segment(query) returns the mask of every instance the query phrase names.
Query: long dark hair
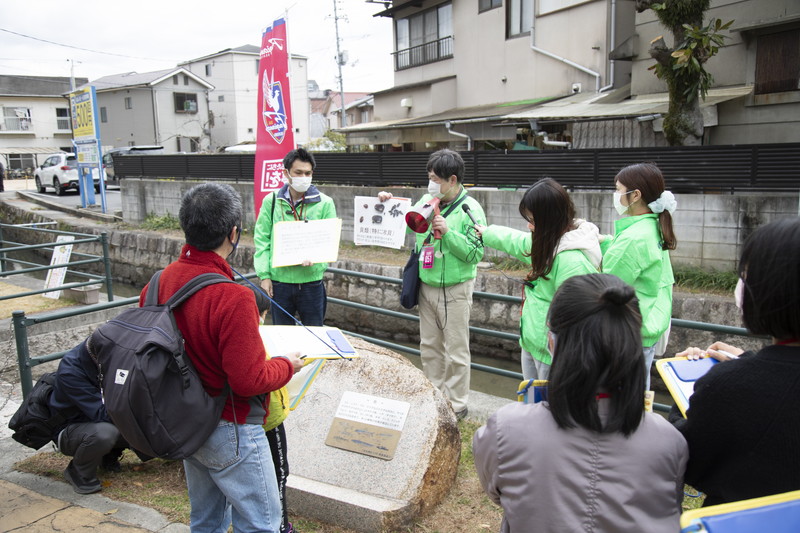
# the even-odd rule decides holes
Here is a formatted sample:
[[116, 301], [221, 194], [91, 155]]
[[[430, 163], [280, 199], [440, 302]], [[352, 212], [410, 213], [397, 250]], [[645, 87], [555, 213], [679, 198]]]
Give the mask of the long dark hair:
[[796, 339], [800, 338], [800, 217], [792, 217], [774, 221], [759, 228], [748, 238], [743, 248], [738, 270], [744, 284], [742, 307], [744, 324], [752, 333], [769, 335], [779, 340]]
[[575, 207], [569, 195], [561, 185], [551, 178], [545, 177], [527, 189], [519, 205], [519, 213], [527, 220], [535, 226], [532, 236], [531, 248], [529, 253], [531, 260], [531, 270], [526, 277], [526, 281], [533, 281], [539, 278], [548, 279], [547, 275], [552, 268], [556, 249], [561, 238], [572, 226], [575, 215]]
[[[615, 276], [607, 274], [588, 274], [570, 278], [563, 283], [554, 296], [548, 315], [549, 328], [554, 335], [555, 347], [548, 388], [548, 399], [551, 411], [558, 426], [563, 429], [578, 426], [601, 433], [620, 432], [627, 436], [637, 429], [642, 419], [644, 410], [645, 374], [644, 358], [641, 346], [641, 317], [634, 289]], [[608, 392], [611, 409], [605, 425], [600, 420], [597, 407], [598, 392]]]
[[[654, 163], [640, 163], [625, 167], [616, 175], [615, 180], [625, 186], [628, 191], [639, 190], [642, 196], [642, 200], [646, 205], [658, 199], [665, 190], [665, 182], [662, 172]], [[659, 223], [662, 240], [662, 250], [675, 250], [677, 243], [673, 228], [671, 214], [665, 210], [658, 214]]]

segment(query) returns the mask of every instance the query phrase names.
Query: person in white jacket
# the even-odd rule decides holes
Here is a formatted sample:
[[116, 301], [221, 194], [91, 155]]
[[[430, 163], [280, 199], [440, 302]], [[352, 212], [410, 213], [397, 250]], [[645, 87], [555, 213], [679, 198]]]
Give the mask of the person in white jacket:
[[497, 225], [475, 227], [486, 246], [500, 250], [531, 264], [531, 269], [524, 281], [523, 304], [520, 322], [521, 367], [524, 378], [547, 380], [552, 359], [548, 347], [546, 317], [554, 294], [563, 282], [573, 276], [597, 272], [602, 258], [598, 237], [600, 232], [594, 224], [575, 218], [575, 207], [569, 195], [563, 187], [551, 178], [542, 178], [525, 192], [519, 206], [519, 212], [528, 223], [528, 232]]

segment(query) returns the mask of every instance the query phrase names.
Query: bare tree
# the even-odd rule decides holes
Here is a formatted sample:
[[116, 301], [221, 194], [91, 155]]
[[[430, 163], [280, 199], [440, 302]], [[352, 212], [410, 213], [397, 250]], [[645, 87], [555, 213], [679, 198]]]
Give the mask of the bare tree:
[[703, 17], [710, 5], [710, 0], [635, 0], [636, 9], [640, 13], [648, 9], [653, 10], [659, 20], [673, 35], [673, 47], [668, 46], [662, 35], [650, 42], [649, 55], [657, 61], [649, 70], [654, 70], [656, 75], [667, 83], [669, 95], [669, 108], [664, 120], [664, 133], [669, 145], [701, 145], [703, 136], [703, 120], [700, 108], [699, 97], [704, 99], [713, 82], [713, 77], [705, 68], [705, 63], [717, 53], [725, 38], [720, 32], [729, 28], [733, 21], [724, 24], [718, 19], [712, 19], [703, 27]]

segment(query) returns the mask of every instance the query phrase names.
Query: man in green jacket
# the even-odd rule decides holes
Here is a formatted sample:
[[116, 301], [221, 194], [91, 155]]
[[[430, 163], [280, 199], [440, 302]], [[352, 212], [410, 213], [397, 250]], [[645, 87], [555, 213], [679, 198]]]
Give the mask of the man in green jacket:
[[[420, 207], [435, 197], [440, 198], [440, 215], [434, 216], [428, 232], [416, 235], [416, 246], [420, 251], [420, 287], [418, 308], [420, 321], [420, 352], [424, 373], [429, 380], [448, 397], [459, 420], [467, 415], [467, 404], [470, 388], [470, 366], [469, 325], [472, 297], [478, 262], [483, 258], [483, 244], [473, 228], [475, 224], [486, 225], [485, 213], [479, 203], [468, 195], [463, 186], [464, 161], [457, 152], [444, 148], [430, 155], [427, 166], [429, 180], [428, 193], [414, 207]], [[378, 197], [383, 201], [392, 197], [391, 193], [381, 192]], [[434, 239], [432, 234], [436, 230], [442, 234], [440, 239]], [[465, 205], [474, 218], [474, 223], [465, 210]]]
[[301, 148], [288, 152], [283, 161], [286, 184], [276, 192], [272, 192], [264, 198], [256, 223], [254, 236], [255, 244], [254, 268], [261, 281], [261, 286], [273, 300], [288, 313], [276, 308], [272, 310], [273, 325], [295, 325], [294, 316], [298, 315], [303, 324], [311, 326], [322, 326], [326, 309], [326, 292], [322, 279], [328, 263], [313, 263], [307, 259], [299, 265], [272, 267], [274, 224], [283, 221], [304, 221], [337, 218], [334, 201], [311, 184], [315, 162], [313, 155]]

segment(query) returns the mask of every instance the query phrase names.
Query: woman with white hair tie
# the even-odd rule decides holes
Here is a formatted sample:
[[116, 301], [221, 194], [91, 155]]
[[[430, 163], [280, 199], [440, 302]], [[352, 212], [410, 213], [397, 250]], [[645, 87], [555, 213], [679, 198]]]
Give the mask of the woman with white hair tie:
[[676, 240], [672, 225], [672, 215], [677, 205], [674, 195], [666, 190], [663, 176], [657, 165], [650, 163], [641, 163], [624, 167], [615, 177], [614, 207], [623, 218], [616, 221], [614, 236], [601, 242], [603, 254], [601, 272], [615, 275], [635, 288], [642, 316], [642, 338], [645, 364], [646, 390], [650, 389], [650, 369], [658, 342], [670, 326], [672, 307], [672, 287], [675, 282], [668, 251], [676, 249]]

